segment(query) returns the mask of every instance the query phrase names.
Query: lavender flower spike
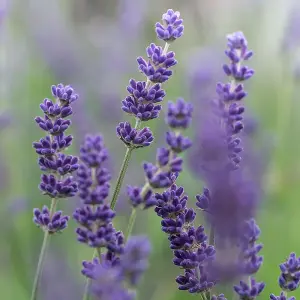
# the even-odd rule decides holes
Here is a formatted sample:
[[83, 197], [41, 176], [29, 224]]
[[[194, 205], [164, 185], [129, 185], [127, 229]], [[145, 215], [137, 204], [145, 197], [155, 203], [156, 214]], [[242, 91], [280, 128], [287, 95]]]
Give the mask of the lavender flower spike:
[[72, 113], [71, 104], [79, 98], [72, 87], [68, 85], [59, 84], [51, 87], [52, 94], [55, 98], [55, 101], [46, 98], [40, 105], [40, 107], [43, 113], [43, 117], [37, 116], [35, 120], [39, 127], [48, 134], [43, 138], [32, 144], [39, 156], [38, 162], [40, 169], [49, 174], [42, 174], [39, 187], [42, 193], [51, 197], [51, 207], [44, 206], [42, 210], [35, 208], [33, 222], [44, 231], [44, 239], [40, 254], [38, 265], [32, 291], [31, 300], [36, 300], [37, 291], [43, 262], [47, 247], [49, 235], [60, 232], [66, 228], [69, 218], [68, 216], [63, 216], [61, 211], [55, 212], [58, 199], [72, 197], [77, 193], [78, 187], [71, 174], [79, 168], [78, 158], [70, 155], [63, 154], [62, 151], [71, 145], [72, 141], [72, 135], [66, 136], [65, 133], [71, 124], [71, 120], [67, 119]]
[[300, 257], [297, 257], [295, 253], [291, 253], [290, 255], [285, 262], [280, 265], [281, 273], [280, 277], [279, 278], [279, 284], [282, 289], [288, 291], [293, 291], [297, 289], [299, 287], [300, 283]]
[[[177, 64], [174, 51], [168, 52], [169, 43], [179, 37], [183, 34], [183, 20], [179, 18], [179, 12], [169, 11], [163, 15], [163, 25], [156, 23], [156, 29], [157, 37], [166, 41], [164, 48], [153, 43], [146, 49], [147, 60], [141, 57], [136, 58], [140, 72], [144, 74], [146, 78], [145, 81], [137, 81], [131, 78], [127, 89], [129, 94], [122, 102], [122, 110], [135, 117], [136, 121], [134, 128], [128, 122], [120, 123], [116, 129], [117, 135], [125, 144], [127, 148], [118, 178], [116, 182], [116, 187], [112, 196], [111, 205], [112, 210], [116, 204], [130, 159], [132, 150], [136, 148], [149, 146], [154, 139], [150, 129], [146, 127], [140, 130], [141, 124], [143, 122], [158, 118], [160, 112], [162, 107], [160, 103], [165, 96], [165, 92], [161, 87], [162, 83], [166, 82], [172, 76], [172, 72], [171, 68]], [[179, 138], [177, 141], [173, 141], [173, 148], [180, 152], [181, 149], [187, 149], [190, 145], [188, 140]], [[151, 165], [146, 172], [152, 177], [155, 177], [153, 181], [161, 180], [151, 174]], [[169, 186], [168, 176], [163, 176]], [[137, 193], [130, 192], [133, 195]]]
[[169, 125], [171, 130], [166, 133], [166, 141], [168, 145], [168, 148], [163, 147], [157, 149], [156, 164], [145, 162], [143, 166], [146, 179], [146, 184], [142, 188], [130, 186], [127, 188], [127, 192], [133, 206], [134, 207], [140, 206], [145, 209], [156, 204], [156, 203], [153, 193], [156, 189], [166, 189], [172, 186], [178, 175], [178, 173], [182, 171], [182, 158], [178, 156], [178, 154], [188, 149], [192, 144], [189, 138], [184, 136], [182, 133], [191, 123], [192, 111], [193, 109], [190, 103], [185, 102], [181, 97], [176, 103], [169, 102], [167, 116], [165, 121]]

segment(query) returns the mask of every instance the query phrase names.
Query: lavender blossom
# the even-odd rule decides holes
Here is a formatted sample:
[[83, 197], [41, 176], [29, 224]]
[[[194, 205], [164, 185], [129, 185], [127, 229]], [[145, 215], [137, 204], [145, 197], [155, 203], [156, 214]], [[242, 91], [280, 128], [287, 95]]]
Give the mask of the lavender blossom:
[[243, 281], [240, 281], [240, 285], [233, 286], [235, 291], [239, 296], [241, 300], [250, 300], [254, 299], [258, 296], [260, 295], [260, 294], [263, 290], [265, 286], [265, 284], [261, 282], [256, 282], [255, 279], [252, 278], [249, 285]]
[[150, 128], [146, 127], [141, 130], [137, 130], [137, 129], [131, 127], [130, 123], [126, 122], [122, 123], [120, 123], [116, 130], [117, 130], [117, 134], [122, 141], [124, 142], [127, 147], [138, 148], [145, 147], [150, 145], [154, 139], [154, 138], [150, 129]]
[[68, 220], [69, 220], [69, 216], [64, 216], [62, 215], [62, 211], [58, 211], [53, 214], [53, 216], [50, 216], [50, 214], [49, 210], [47, 206], [44, 206], [41, 212], [38, 208], [34, 209], [34, 218], [33, 220], [36, 225], [44, 230], [49, 232], [49, 234], [54, 234], [54, 233], [63, 231], [67, 226]]
[[296, 298], [294, 297], [287, 298], [287, 296], [283, 293], [285, 292], [281, 292], [280, 296], [276, 296], [273, 294], [270, 295], [270, 300], [296, 300]]
[[[44, 114], [44, 117], [36, 117], [35, 120], [39, 127], [48, 133], [47, 137], [40, 139], [39, 143], [34, 141], [33, 146], [40, 157], [38, 161], [41, 170], [50, 173], [41, 175], [41, 182], [39, 187], [43, 194], [47, 195], [54, 199], [61, 198], [66, 198], [74, 196], [78, 190], [77, 183], [73, 180], [72, 173], [77, 170], [79, 166], [77, 157], [63, 154], [62, 151], [72, 144], [72, 136], [65, 136], [65, 132], [71, 124], [70, 119], [64, 119], [72, 114], [72, 109], [70, 104], [77, 100], [78, 96], [74, 91], [71, 86], [66, 86], [59, 84], [51, 87], [52, 94], [56, 99], [56, 103], [49, 99], [44, 99], [40, 106]], [[45, 205], [42, 211], [34, 209], [34, 222], [40, 227], [52, 233], [63, 230], [67, 226], [68, 216], [61, 216], [61, 212], [49, 211]]]
[[73, 217], [81, 227], [77, 228], [76, 232], [78, 241], [87, 244], [91, 247], [98, 249], [104, 247], [114, 252], [119, 253], [123, 252], [123, 237], [121, 233], [116, 231], [112, 224], [112, 220], [116, 215], [104, 201], [109, 193], [109, 185], [110, 175], [103, 165], [108, 157], [107, 151], [104, 145], [102, 137], [98, 135], [94, 136], [88, 135], [80, 149], [80, 158], [82, 163], [78, 172], [79, 190], [80, 190], [79, 194], [84, 204], [84, 206], [77, 208], [74, 213]]
[[206, 291], [213, 287], [216, 283], [209, 275], [206, 269], [209, 263], [214, 259], [215, 253], [214, 247], [207, 245], [207, 237], [204, 232], [204, 226], [195, 227], [193, 224], [196, 216], [195, 210], [186, 207], [188, 198], [184, 193], [184, 189], [173, 184], [168, 190], [161, 194], [156, 194], [157, 204], [155, 211], [157, 215], [163, 218], [161, 223], [163, 231], [169, 235], [170, 247], [174, 252], [174, 256], [173, 263], [181, 268], [185, 269], [185, 274], [181, 275], [176, 278], [180, 290], [187, 290], [191, 293], [201, 293]]
[[185, 137], [182, 133], [183, 130], [187, 128], [191, 121], [192, 107], [189, 103], [187, 103], [182, 99], [178, 99], [176, 103], [169, 102], [168, 109], [168, 113], [166, 118], [166, 122], [174, 131], [167, 132], [166, 137], [166, 141], [169, 146], [168, 148], [163, 147], [157, 149], [156, 164], [145, 162], [143, 166], [146, 179], [146, 185], [142, 188], [129, 186], [127, 189], [128, 195], [134, 207], [141, 205], [144, 209], [149, 207], [155, 205], [155, 200], [153, 197], [153, 191], [160, 188], [167, 189], [174, 183], [178, 175], [178, 173], [182, 171], [182, 158], [178, 156], [178, 154], [188, 149], [192, 144], [189, 138]]
[[42, 174], [39, 187], [43, 194], [51, 197], [51, 207], [44, 206], [42, 210], [35, 208], [33, 222], [44, 231], [44, 238], [40, 253], [32, 290], [31, 299], [36, 300], [44, 259], [47, 249], [49, 235], [60, 232], [66, 228], [69, 217], [63, 216], [61, 211], [55, 211], [58, 199], [72, 197], [77, 193], [78, 187], [71, 174], [79, 168], [78, 158], [64, 154], [61, 152], [71, 145], [72, 139], [71, 135], [65, 137], [65, 132], [71, 124], [70, 120], [65, 118], [72, 114], [72, 109], [70, 104], [77, 100], [78, 96], [71, 86], [60, 84], [51, 86], [52, 94], [56, 99], [55, 104], [51, 99], [46, 99], [41, 103], [40, 107], [44, 114], [43, 117], [36, 117], [35, 120], [41, 129], [49, 133], [45, 138], [41, 138], [39, 142], [34, 142], [33, 146], [39, 156], [38, 164], [43, 172], [47, 172], [50, 174]]
[[[166, 14], [163, 15], [163, 20], [164, 24], [156, 23], [156, 29], [157, 37], [166, 41], [165, 47], [163, 48], [152, 43], [150, 45], [146, 50], [148, 61], [138, 56], [137, 61], [139, 66], [139, 70], [146, 76], [147, 80], [145, 81], [138, 82], [133, 79], [130, 80], [127, 89], [129, 95], [122, 102], [122, 110], [129, 114], [133, 115], [137, 121], [135, 128], [139, 127], [140, 121], [147, 121], [158, 117], [161, 109], [161, 105], [156, 103], [161, 102], [165, 95], [165, 91], [161, 89], [161, 84], [168, 80], [172, 74], [170, 68], [177, 64], [174, 51], [168, 52], [169, 42], [179, 38], [183, 33], [183, 20], [179, 18], [179, 12], [174, 12], [173, 10], [169, 10]], [[117, 135], [122, 136], [120, 132], [123, 122], [117, 127]]]
[[183, 21], [180, 17], [180, 14], [177, 10], [175, 13], [172, 9], [168, 9], [168, 10], [162, 17], [162, 23], [164, 24], [159, 23], [156, 23], [156, 31], [158, 38], [163, 40], [167, 42], [171, 42], [178, 38], [182, 36], [184, 28], [183, 24], [182, 26]]
[[280, 268], [281, 272], [279, 279], [279, 284], [282, 289], [288, 291], [293, 291], [297, 289], [299, 287], [300, 283], [300, 257], [297, 257], [295, 253], [291, 253], [290, 255], [284, 263], [280, 264]]

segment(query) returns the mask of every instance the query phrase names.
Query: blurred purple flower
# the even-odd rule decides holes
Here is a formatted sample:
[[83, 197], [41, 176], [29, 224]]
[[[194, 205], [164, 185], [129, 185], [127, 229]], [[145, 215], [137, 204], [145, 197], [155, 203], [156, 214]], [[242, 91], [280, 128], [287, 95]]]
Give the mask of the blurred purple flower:
[[80, 300], [82, 297], [82, 289], [81, 285], [77, 283], [73, 275], [74, 274], [70, 268], [67, 263], [67, 257], [61, 253], [57, 254], [55, 250], [49, 251], [48, 257], [45, 262], [44, 271], [41, 280], [40, 299], [46, 300], [61, 299], [65, 299]]

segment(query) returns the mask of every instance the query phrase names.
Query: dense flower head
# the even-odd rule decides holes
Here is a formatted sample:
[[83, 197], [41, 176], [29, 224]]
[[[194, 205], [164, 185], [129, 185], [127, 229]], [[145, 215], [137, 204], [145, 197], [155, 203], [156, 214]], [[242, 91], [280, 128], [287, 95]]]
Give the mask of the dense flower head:
[[190, 125], [192, 117], [192, 113], [193, 109], [191, 103], [186, 102], [181, 98], [180, 98], [174, 103], [170, 101], [168, 104], [168, 110], [166, 118], [166, 123], [172, 128], [179, 129], [181, 128], [186, 129]]
[[[208, 291], [214, 286], [216, 282], [210, 279], [205, 271], [204, 267], [198, 266], [199, 272], [194, 269], [189, 269], [185, 270], [185, 274], [177, 277], [176, 280], [179, 286], [179, 290], [187, 290], [191, 293], [202, 293]], [[198, 272], [200, 275], [199, 277], [197, 274]]]
[[85, 138], [84, 143], [81, 145], [80, 150], [80, 157], [81, 161], [85, 163], [89, 168], [95, 167], [95, 168], [100, 166], [108, 157], [107, 149], [105, 147], [103, 139], [101, 135], [87, 135]]
[[109, 172], [106, 168], [98, 168], [93, 171], [85, 165], [81, 164], [78, 170], [77, 175], [78, 184], [79, 190], [79, 196], [84, 203], [89, 205], [93, 205], [102, 204], [109, 194], [110, 186], [109, 182], [111, 178], [111, 174]]
[[50, 235], [51, 234], [63, 231], [67, 226], [68, 221], [70, 216], [66, 216], [62, 215], [62, 211], [58, 211], [51, 215], [49, 210], [47, 206], [44, 206], [42, 210], [40, 210], [36, 208], [34, 210], [34, 216], [33, 221], [37, 226], [42, 228], [44, 231], [48, 231]]
[[167, 42], [171, 42], [182, 36], [184, 28], [182, 19], [180, 19], [180, 13], [171, 9], [167, 9], [169, 10], [162, 16], [162, 24], [160, 23], [156, 23], [155, 28], [156, 26], [156, 33], [158, 38], [163, 40]]
[[127, 147], [132, 148], [137, 148], [146, 147], [150, 145], [154, 139], [153, 135], [150, 129], [151, 128], [146, 127], [140, 130], [138, 130], [134, 128], [132, 128], [129, 122], [120, 122], [116, 129], [117, 135], [123, 142], [124, 142]]
[[177, 175], [173, 173], [169, 170], [166, 171], [160, 170], [160, 168], [151, 163], [144, 163], [143, 166], [146, 179], [149, 185], [154, 189], [162, 188], [166, 188], [170, 187]]
[[51, 156], [47, 158], [43, 156], [39, 158], [38, 162], [41, 170], [44, 171], [56, 172], [60, 175], [62, 176], [67, 174], [68, 173], [72, 173], [78, 169], [79, 167], [78, 161], [78, 157], [69, 155], [61, 154], [63, 153], [58, 153], [55, 158]]
[[244, 281], [240, 281], [240, 284], [233, 287], [238, 296], [239, 294], [239, 299], [244, 300], [252, 300], [256, 299], [256, 297], [260, 295], [260, 294], [263, 290], [265, 286], [265, 283], [261, 282], [255, 282], [257, 281], [253, 278], [251, 278], [249, 284], [245, 283]]
[[291, 253], [290, 255], [284, 263], [280, 264], [280, 268], [281, 272], [279, 279], [279, 283], [280, 287], [284, 290], [291, 291], [295, 290], [299, 287], [300, 283], [300, 257], [297, 257], [295, 253]]
[[161, 105], [157, 104], [162, 101], [165, 95], [165, 91], [160, 88], [162, 87], [158, 83], [148, 88], [145, 81], [136, 81], [133, 79], [131, 79], [127, 88], [130, 95], [125, 98], [122, 102], [122, 110], [129, 114], [131, 114], [142, 121], [147, 121], [158, 117], [161, 109]]
[[[167, 190], [160, 194], [156, 194], [157, 203], [155, 209], [156, 214], [164, 219], [161, 222], [162, 230], [169, 235], [170, 248], [174, 251], [174, 256], [173, 263], [185, 270], [185, 274], [178, 276], [176, 280], [179, 285], [179, 290], [187, 290], [191, 293], [201, 293], [208, 290], [215, 285], [215, 280], [209, 276], [206, 268], [210, 262], [214, 260], [215, 256], [215, 251], [214, 247], [207, 244], [207, 237], [204, 231], [204, 227], [200, 226], [196, 227], [193, 225], [196, 215], [195, 211], [187, 206], [188, 197], [185, 195], [183, 187], [177, 187], [175, 183]], [[200, 273], [200, 278], [196, 275]]]
[[181, 134], [179, 134], [175, 132], [167, 132], [166, 135], [166, 142], [173, 152], [178, 153], [184, 152], [185, 151], [192, 146], [192, 141], [187, 137], [185, 137]]
[[54, 136], [52, 139], [48, 136], [44, 137], [46, 138], [41, 138], [38, 142], [34, 142], [33, 145], [37, 154], [43, 156], [47, 158], [53, 156], [55, 153], [63, 151], [71, 145], [73, 137], [70, 135], [66, 136], [62, 134], [58, 136]]
[[51, 88], [52, 92], [52, 95], [58, 99], [62, 104], [62, 106], [65, 106], [70, 104], [78, 99], [78, 96], [70, 85], [68, 85], [64, 86], [63, 84], [58, 84], [57, 86], [53, 85]]
[[[66, 198], [75, 196], [78, 190], [77, 182], [73, 178], [72, 173], [79, 168], [78, 157], [63, 154], [62, 151], [72, 144], [72, 135], [65, 136], [65, 132], [71, 124], [71, 120], [65, 119], [73, 113], [70, 104], [78, 99], [78, 95], [74, 91], [72, 87], [60, 84], [51, 87], [52, 93], [56, 100], [55, 102], [47, 98], [39, 105], [44, 115], [43, 117], [37, 116], [35, 120], [39, 127], [48, 134], [38, 141], [33, 143], [33, 147], [39, 156], [38, 163], [41, 170], [50, 174], [42, 174], [39, 186], [42, 193], [52, 198]], [[34, 209], [34, 222], [40, 227], [52, 233], [61, 231], [67, 227], [69, 216], [62, 216], [62, 212], [50, 212], [45, 205], [42, 210]]]
[[145, 193], [142, 188], [135, 186], [128, 186], [127, 189], [127, 193], [133, 207], [143, 206], [144, 209], [146, 209], [155, 205], [156, 205], [156, 199], [152, 191], [153, 190], [145, 190]]
[[50, 175], [43, 174], [42, 176], [41, 174], [41, 182], [39, 186], [40, 189], [44, 195], [47, 195], [52, 198], [66, 198], [75, 196], [78, 190], [78, 186], [76, 182], [75, 183], [72, 176], [66, 177], [66, 178], [62, 180], [58, 179], [55, 175], [50, 174]]
[[104, 142], [102, 136], [98, 135], [87, 135], [85, 139], [83, 144], [80, 149], [80, 158], [82, 162], [79, 167], [77, 174], [79, 190], [79, 195], [85, 205], [92, 205], [103, 204], [109, 193], [110, 184], [109, 183], [111, 176], [109, 172], [103, 165], [108, 157], [108, 153], [105, 147]]
[[270, 295], [270, 300], [296, 300], [296, 299], [295, 297], [291, 297], [287, 298], [287, 296], [283, 293], [285, 292], [281, 292], [280, 296], [276, 296], [273, 294]]
[[104, 144], [103, 139], [100, 135], [91, 136], [87, 135], [83, 144], [80, 149], [80, 158], [82, 162], [77, 173], [79, 185], [79, 195], [84, 204], [82, 207], [77, 208], [73, 214], [73, 217], [81, 227], [76, 229], [77, 238], [79, 242], [84, 243], [94, 248], [105, 248], [114, 253], [123, 253], [124, 238], [122, 232], [116, 230], [112, 225], [112, 221], [115, 216], [115, 212], [104, 202], [109, 193], [109, 181], [111, 176], [107, 169], [103, 167], [103, 163], [107, 160], [108, 154]]
[[178, 63], [175, 59], [175, 53], [171, 51], [166, 53], [160, 46], [156, 46], [153, 42], [146, 50], [147, 54], [149, 60], [147, 61], [140, 57], [136, 58], [139, 66], [139, 69], [151, 82], [156, 83], [163, 83], [169, 79], [172, 74], [172, 71], [168, 69]]

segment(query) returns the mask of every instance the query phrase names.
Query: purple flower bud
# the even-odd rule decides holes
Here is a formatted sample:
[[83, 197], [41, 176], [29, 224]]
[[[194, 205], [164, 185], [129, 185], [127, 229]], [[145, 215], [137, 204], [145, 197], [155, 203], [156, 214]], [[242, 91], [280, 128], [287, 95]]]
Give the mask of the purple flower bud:
[[240, 281], [240, 285], [238, 285], [234, 286], [234, 288], [235, 292], [239, 295], [240, 299], [250, 300], [255, 298], [260, 295], [260, 294], [263, 290], [265, 286], [266, 285], [262, 282], [255, 282], [257, 281], [253, 278], [251, 278], [251, 280], [250, 284], [245, 283], [244, 281]]
[[129, 122], [121, 122], [117, 127], [116, 131], [118, 136], [127, 146], [128, 147], [136, 148], [145, 147], [150, 145], [154, 139], [154, 138], [150, 129], [150, 128], [146, 127], [140, 130], [139, 130], [132, 128]]
[[176, 103], [169, 102], [168, 105], [168, 113], [166, 119], [166, 123], [172, 128], [181, 128], [185, 129], [190, 126], [192, 114], [193, 109], [191, 104], [190, 103], [186, 103], [182, 98], [179, 98]]
[[279, 284], [281, 288], [288, 291], [292, 291], [297, 289], [299, 287], [300, 283], [300, 257], [297, 257], [295, 253], [291, 253], [290, 255], [284, 263], [280, 264], [281, 276], [280, 274], [279, 280]]
[[156, 23], [155, 28], [156, 26], [156, 33], [158, 38], [163, 40], [167, 42], [171, 42], [182, 36], [184, 28], [182, 19], [180, 19], [180, 14], [177, 10], [175, 13], [172, 9], [169, 9], [162, 17], [162, 24], [160, 23]]
[[35, 208], [33, 212], [34, 216], [33, 221], [37, 226], [42, 228], [44, 231], [48, 231], [50, 235], [51, 234], [52, 234], [63, 231], [67, 226], [68, 224], [69, 216], [63, 216], [61, 211], [59, 211], [55, 212], [51, 217], [49, 210], [47, 206], [44, 206], [42, 210]]

